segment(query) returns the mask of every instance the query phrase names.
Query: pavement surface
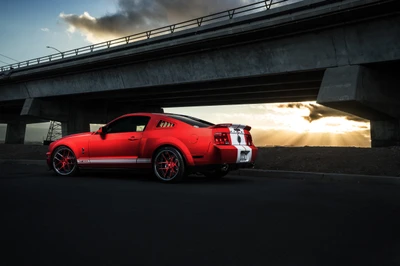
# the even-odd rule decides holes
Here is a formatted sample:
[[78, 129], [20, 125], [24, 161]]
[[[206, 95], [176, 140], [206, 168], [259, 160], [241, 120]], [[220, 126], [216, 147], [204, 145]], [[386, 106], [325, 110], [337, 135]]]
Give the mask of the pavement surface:
[[[244, 169], [232, 173], [235, 175], [265, 177], [269, 178], [292, 179], [337, 182], [400, 185], [400, 165], [399, 161], [400, 150], [397, 146], [387, 149], [370, 149], [317, 147], [289, 148], [278, 147], [276, 148], [259, 148], [259, 155], [256, 162], [256, 169]], [[22, 145], [0, 144], [0, 164], [29, 165], [45, 165], [45, 154], [48, 150], [48, 146], [38, 145]], [[344, 170], [350, 171], [347, 173], [336, 173]], [[352, 174], [351, 169], [358, 170]], [[394, 174], [392, 177], [388, 173]]]
[[251, 176], [232, 176], [216, 181], [194, 176], [179, 184], [162, 184], [145, 175], [128, 171], [108, 172], [86, 172], [77, 177], [70, 178], [58, 177], [41, 165], [2, 163], [0, 167], [0, 198], [2, 214], [0, 233], [3, 245], [0, 260], [1, 266], [26, 265], [195, 265], [360, 265], [400, 265], [400, 195], [398, 186], [355, 183], [325, 182], [295, 179], [262, 178]]
[[[238, 169], [240, 170], [230, 172], [232, 175], [243, 176], [249, 176], [267, 178], [292, 179], [296, 179], [313, 181], [332, 182], [359, 183], [379, 184], [396, 185], [400, 185], [400, 177], [366, 175], [348, 174], [324, 173], [312, 172], [290, 171], [273, 170], [255, 169]], [[39, 166], [47, 168], [45, 160], [14, 159], [0, 159], [0, 164], [7, 165], [14, 165], [14, 167], [18, 167], [18, 165], [30, 165]]]

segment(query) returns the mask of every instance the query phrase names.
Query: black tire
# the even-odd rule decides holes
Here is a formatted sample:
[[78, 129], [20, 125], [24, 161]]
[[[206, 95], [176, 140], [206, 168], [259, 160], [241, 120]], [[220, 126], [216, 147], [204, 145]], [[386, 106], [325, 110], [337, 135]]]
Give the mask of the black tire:
[[180, 152], [174, 147], [167, 146], [161, 148], [156, 151], [153, 160], [153, 168], [154, 174], [157, 178], [159, 180], [165, 183], [172, 183], [181, 181], [185, 175], [185, 167], [184, 160]]
[[229, 172], [229, 166], [227, 165], [225, 166], [220, 167], [222, 168], [218, 168], [212, 171], [202, 173], [208, 178], [217, 179], [220, 179], [227, 175]]
[[74, 153], [71, 149], [65, 146], [61, 146], [57, 148], [56, 148], [52, 155], [52, 167], [56, 174], [62, 176], [72, 176], [76, 174], [79, 170], [75, 154]]

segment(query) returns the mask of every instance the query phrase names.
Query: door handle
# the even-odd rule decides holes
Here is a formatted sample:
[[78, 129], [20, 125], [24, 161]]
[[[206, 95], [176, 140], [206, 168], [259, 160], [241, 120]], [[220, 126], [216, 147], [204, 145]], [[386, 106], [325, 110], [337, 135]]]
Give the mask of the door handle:
[[138, 140], [138, 138], [132, 137], [128, 138], [129, 141], [133, 141]]

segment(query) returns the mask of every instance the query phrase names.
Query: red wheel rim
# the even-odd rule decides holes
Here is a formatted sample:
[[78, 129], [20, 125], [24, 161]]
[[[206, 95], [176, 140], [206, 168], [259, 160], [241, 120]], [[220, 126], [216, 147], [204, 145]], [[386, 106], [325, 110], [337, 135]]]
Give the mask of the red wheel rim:
[[73, 153], [70, 149], [66, 148], [62, 148], [64, 149], [60, 149], [54, 154], [53, 159], [53, 167], [56, 172], [61, 175], [68, 175], [72, 173], [75, 170], [76, 166], [76, 159]]
[[156, 156], [155, 163], [155, 169], [157, 174], [160, 179], [167, 181], [174, 179], [178, 174], [179, 173], [180, 163], [178, 158], [176, 154], [170, 151], [162, 151]]

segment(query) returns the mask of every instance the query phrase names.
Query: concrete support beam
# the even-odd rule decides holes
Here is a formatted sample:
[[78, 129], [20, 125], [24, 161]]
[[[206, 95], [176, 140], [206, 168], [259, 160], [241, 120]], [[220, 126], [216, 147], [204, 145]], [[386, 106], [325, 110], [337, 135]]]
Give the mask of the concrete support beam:
[[130, 113], [142, 112], [157, 113], [164, 113], [164, 110], [160, 106], [146, 105], [145, 104], [141, 105], [126, 104], [116, 103], [108, 103], [110, 104], [105, 104], [107, 105], [106, 116], [104, 116], [105, 120], [104, 120], [100, 123], [106, 123], [122, 115]]
[[80, 114], [82, 115], [81, 117], [78, 113], [76, 116], [72, 118], [72, 117], [67, 121], [61, 123], [62, 132], [62, 136], [85, 132], [89, 132], [90, 130], [90, 124], [89, 120], [84, 117], [84, 114]]
[[6, 144], [24, 144], [26, 127], [26, 123], [22, 121], [15, 121], [7, 124], [7, 127], [5, 141]]
[[96, 101], [94, 104], [92, 100], [82, 101], [75, 101], [73, 102], [69, 101], [45, 100], [34, 98], [27, 98], [25, 101], [20, 115], [26, 117], [33, 117], [64, 122], [68, 121], [78, 113], [80, 113], [89, 119], [93, 123], [105, 123], [121, 115], [129, 113], [142, 112], [148, 112], [161, 113], [164, 111], [160, 106], [148, 105], [144, 103], [140, 105], [136, 105], [123, 103], [117, 103], [105, 101]]
[[365, 118], [371, 121], [371, 142], [373, 147], [383, 146], [400, 145], [399, 140], [400, 131], [399, 127], [400, 111], [400, 93], [399, 86], [400, 78], [393, 72], [387, 69], [369, 68], [363, 66], [355, 65], [353, 66], [346, 66], [327, 69], [324, 75], [317, 101], [320, 104]]
[[[61, 131], [62, 137], [69, 135], [68, 128], [68, 123], [66, 122], [61, 122]], [[89, 126], [90, 128], [90, 125]]]
[[90, 123], [104, 124], [124, 114], [139, 112], [144, 112], [163, 113], [163, 109], [159, 106], [147, 105], [136, 105], [120, 103], [112, 103], [104, 101], [97, 101], [94, 103], [89, 101], [84, 101], [80, 102], [76, 101], [72, 102], [68, 101], [67, 102], [53, 101], [31, 98], [25, 100], [25, 102], [21, 112], [21, 118], [29, 119], [42, 118], [62, 122], [62, 136], [78, 133], [90, 131]]
[[69, 104], [65, 102], [46, 100], [35, 98], [26, 98], [22, 109], [20, 115], [26, 117], [33, 117], [51, 120], [60, 121], [67, 121], [69, 117], [70, 110], [71, 108]]
[[97, 104], [91, 108], [86, 105], [85, 104], [86, 108], [76, 108], [74, 112], [70, 114], [68, 120], [62, 123], [62, 134], [63, 136], [82, 132], [86, 132], [90, 131], [90, 123], [105, 124], [122, 115], [129, 113], [142, 112], [163, 113], [163, 109], [157, 106], [134, 106], [125, 104], [107, 104], [99, 105]]
[[21, 117], [29, 118], [36, 117], [41, 118], [45, 118], [51, 120], [58, 121], [62, 122], [62, 136], [78, 133], [90, 131], [90, 119], [93, 115], [94, 112], [90, 112], [90, 109], [87, 110], [83, 107], [75, 102], [66, 102], [45, 100], [33, 98], [29, 98], [25, 100], [24, 105], [21, 112]]
[[18, 114], [9, 114], [11, 115], [5, 114], [0, 114], [0, 123], [8, 124], [8, 123], [16, 121], [22, 121], [26, 123], [27, 124], [42, 123], [50, 121], [48, 119], [44, 119], [33, 117], [22, 117]]

